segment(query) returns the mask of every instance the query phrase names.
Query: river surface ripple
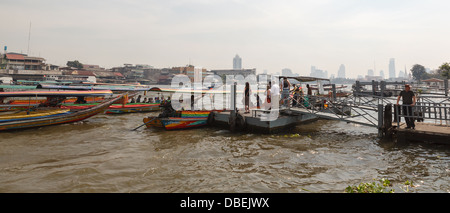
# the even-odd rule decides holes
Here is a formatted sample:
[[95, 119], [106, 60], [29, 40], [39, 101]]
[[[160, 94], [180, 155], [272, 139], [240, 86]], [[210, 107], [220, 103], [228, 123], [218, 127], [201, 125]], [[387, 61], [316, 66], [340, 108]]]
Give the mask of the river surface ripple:
[[[214, 128], [206, 128], [178, 131], [169, 131], [141, 128], [136, 131], [130, 130], [142, 124], [142, 117], [158, 113], [138, 114], [112, 116], [108, 115], [98, 115], [82, 122], [10, 132], [0, 132], [0, 192], [80, 192], [84, 193], [101, 192], [242, 192], [304, 192], [341, 193], [348, 186], [383, 178], [388, 178], [393, 184], [400, 184], [408, 180], [415, 184], [414, 192], [450, 192], [450, 150], [448, 146], [415, 143], [407, 144], [400, 144], [389, 141], [381, 141], [377, 138], [375, 129], [342, 122], [321, 120], [313, 123], [298, 126], [290, 132], [279, 134], [267, 135], [244, 133], [233, 134], [226, 130]], [[403, 192], [397, 188], [395, 192]]]

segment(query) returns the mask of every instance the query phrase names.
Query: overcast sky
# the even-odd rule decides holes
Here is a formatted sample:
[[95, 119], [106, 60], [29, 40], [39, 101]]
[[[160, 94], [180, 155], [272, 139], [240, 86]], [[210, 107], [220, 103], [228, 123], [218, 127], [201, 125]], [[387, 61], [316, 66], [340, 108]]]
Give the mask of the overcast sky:
[[221, 69], [232, 68], [232, 59], [237, 54], [241, 56], [244, 68], [256, 68], [259, 74], [266, 69], [270, 73], [280, 72], [284, 67], [302, 75], [309, 75], [311, 65], [336, 75], [340, 64], [345, 64], [348, 78], [367, 74], [368, 69], [384, 70], [387, 77], [389, 58], [396, 58], [397, 73], [405, 67], [409, 70], [416, 62], [432, 69], [438, 67], [444, 62], [450, 62], [450, 16], [448, 11], [450, 0], [316, 0], [312, 1], [260, 0], [160, 0], [156, 1], [146, 0], [79, 0], [75, 1], [57, 0], [0, 0], [2, 26], [0, 30], [0, 47], [8, 46], [8, 51], [27, 53], [29, 25], [31, 21], [31, 30], [30, 55], [45, 57], [48, 63], [64, 66], [68, 60], [77, 60], [86, 64], [96, 64], [106, 68], [121, 66], [125, 63], [138, 64], [148, 64], [158, 68], [183, 66], [189, 63], [208, 69]]

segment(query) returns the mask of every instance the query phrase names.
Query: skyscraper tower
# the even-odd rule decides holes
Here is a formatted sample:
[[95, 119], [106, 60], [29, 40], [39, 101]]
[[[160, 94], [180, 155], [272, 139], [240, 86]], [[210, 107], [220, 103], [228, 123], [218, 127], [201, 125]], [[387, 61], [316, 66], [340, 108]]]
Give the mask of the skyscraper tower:
[[391, 58], [389, 64], [389, 78], [396, 78], [395, 63], [395, 59], [393, 58]]
[[337, 74], [337, 78], [346, 78], [345, 67], [345, 65], [343, 64], [341, 64]]
[[233, 69], [238, 70], [242, 69], [242, 60], [236, 53], [236, 55], [233, 60]]

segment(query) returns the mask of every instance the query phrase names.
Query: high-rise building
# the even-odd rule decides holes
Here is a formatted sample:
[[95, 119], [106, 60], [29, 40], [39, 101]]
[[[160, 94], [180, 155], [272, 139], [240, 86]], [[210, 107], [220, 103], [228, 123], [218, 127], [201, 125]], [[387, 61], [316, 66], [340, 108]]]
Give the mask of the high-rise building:
[[327, 71], [319, 70], [321, 69], [316, 69], [316, 67], [314, 66], [311, 67], [311, 71], [310, 75], [311, 77], [324, 78], [328, 78], [328, 73]]
[[338, 71], [337, 76], [337, 78], [346, 78], [346, 74], [345, 65], [343, 64], [341, 64]]
[[242, 69], [242, 60], [236, 53], [236, 55], [233, 60], [233, 69], [238, 70]]
[[380, 70], [380, 75], [382, 79], [385, 79], [385, 75], [383, 70]]
[[286, 76], [291, 77], [295, 75], [293, 74], [291, 69], [287, 68], [283, 69], [282, 70], [282, 76]]
[[393, 58], [391, 58], [389, 64], [389, 78], [396, 78], [395, 63], [395, 59]]
[[368, 73], [367, 75], [370, 76], [374, 76], [374, 72], [371, 68], [370, 70], [369, 68]]

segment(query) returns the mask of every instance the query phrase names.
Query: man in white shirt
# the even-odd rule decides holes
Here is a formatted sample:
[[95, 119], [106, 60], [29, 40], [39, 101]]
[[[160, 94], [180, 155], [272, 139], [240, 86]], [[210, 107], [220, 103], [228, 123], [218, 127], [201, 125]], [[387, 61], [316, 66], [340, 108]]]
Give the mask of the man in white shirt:
[[272, 80], [271, 95], [271, 101], [272, 109], [277, 109], [278, 111], [279, 107], [280, 93], [279, 82], [273, 81]]

